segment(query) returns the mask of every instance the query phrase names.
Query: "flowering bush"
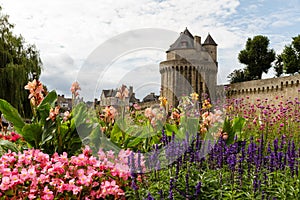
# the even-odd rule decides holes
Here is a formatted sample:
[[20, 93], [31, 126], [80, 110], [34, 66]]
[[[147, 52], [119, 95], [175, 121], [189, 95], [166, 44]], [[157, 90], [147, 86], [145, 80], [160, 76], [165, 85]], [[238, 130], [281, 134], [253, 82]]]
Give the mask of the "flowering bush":
[[7, 140], [13, 142], [17, 142], [21, 137], [20, 135], [14, 132], [10, 132], [9, 134], [4, 134], [4, 136], [1, 132], [0, 135], [0, 139]]
[[[227, 116], [232, 120], [235, 116], [239, 116], [245, 118], [247, 122], [247, 126], [244, 127], [244, 132], [245, 138], [249, 138], [249, 136], [253, 136], [258, 140], [263, 132], [266, 137], [273, 138], [277, 137], [278, 134], [292, 136], [296, 133], [298, 133], [294, 131], [300, 129], [299, 121], [300, 123], [300, 114], [299, 109], [300, 103], [298, 98], [283, 100], [279, 101], [279, 103], [274, 103], [273, 99], [264, 98], [266, 99], [256, 99], [255, 103], [248, 100], [249, 97], [244, 98], [236, 99], [228, 99], [225, 107]], [[282, 97], [276, 97], [276, 101], [284, 98]]]
[[[57, 96], [56, 91], [50, 91], [44, 98], [43, 87], [41, 82], [37, 80], [34, 80], [26, 85], [25, 89], [29, 90], [29, 99], [30, 99], [33, 116], [31, 123], [25, 123], [18, 113], [16, 109], [12, 107], [9, 103], [4, 100], [0, 99], [0, 109], [5, 116], [6, 119], [14, 124], [14, 128], [18, 134], [19, 134], [23, 137], [27, 144], [24, 148], [33, 148], [42, 150], [42, 151], [51, 155], [56, 152], [59, 153], [67, 152], [69, 155], [73, 155], [82, 148], [82, 141], [77, 130], [82, 130], [84, 137], [87, 138], [94, 132], [100, 133], [100, 125], [94, 126], [94, 121], [89, 120], [89, 113], [85, 104], [77, 102], [80, 88], [78, 82], [73, 82], [71, 89], [73, 99], [73, 107], [72, 112], [67, 111], [61, 116], [60, 107], [56, 106]], [[98, 145], [95, 149], [99, 149]]]
[[9, 152], [0, 158], [0, 196], [5, 199], [9, 198], [36, 199], [40, 198], [43, 199], [93, 199], [97, 198], [110, 199], [125, 199], [125, 192], [130, 182], [130, 171], [128, 163], [128, 158], [131, 153], [129, 150], [121, 150], [117, 156], [112, 151], [108, 152], [98, 151], [98, 158], [92, 156], [90, 148], [86, 147], [81, 154], [77, 156], [73, 156], [69, 159], [67, 153], [59, 155], [56, 153], [51, 156], [36, 149], [27, 150], [22, 153]]

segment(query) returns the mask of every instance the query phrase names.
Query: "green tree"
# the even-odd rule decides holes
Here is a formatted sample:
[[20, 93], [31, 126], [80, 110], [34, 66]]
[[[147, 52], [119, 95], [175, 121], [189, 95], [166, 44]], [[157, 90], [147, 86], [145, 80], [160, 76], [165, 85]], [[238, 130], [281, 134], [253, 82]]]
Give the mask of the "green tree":
[[238, 58], [240, 62], [241, 63], [246, 65], [246, 68], [249, 73], [249, 77], [247, 77], [251, 80], [261, 79], [262, 77], [262, 72], [267, 73], [269, 69], [270, 69], [272, 65], [271, 64], [275, 59], [275, 52], [273, 49], [269, 49], [269, 40], [266, 36], [258, 35], [253, 37], [253, 39], [249, 38], [248, 38], [245, 49], [240, 51]]
[[300, 71], [300, 35], [297, 35], [299, 36], [293, 38], [292, 44], [285, 46], [285, 47], [281, 55], [283, 63], [283, 68], [286, 74], [292, 74], [299, 73]]
[[235, 83], [247, 81], [251, 80], [249, 78], [249, 74], [247, 70], [248, 69], [237, 69], [239, 70], [235, 70], [230, 74], [229, 74], [227, 78], [229, 79], [230, 83]]
[[2, 13], [2, 9], [0, 6], [0, 98], [4, 99], [11, 103], [14, 107], [18, 109], [19, 113], [24, 117], [29, 117], [31, 112], [28, 97], [28, 91], [24, 91], [24, 87], [33, 77], [35, 73], [38, 79], [41, 72], [41, 68], [42, 64], [39, 55], [39, 53], [34, 45], [25, 45], [25, 40], [21, 35], [17, 36], [12, 33], [12, 29], [15, 27], [8, 20], [9, 16]]
[[277, 55], [276, 58], [274, 69], [276, 73], [275, 75], [276, 77], [280, 77], [284, 72], [283, 67], [283, 62], [282, 55]]

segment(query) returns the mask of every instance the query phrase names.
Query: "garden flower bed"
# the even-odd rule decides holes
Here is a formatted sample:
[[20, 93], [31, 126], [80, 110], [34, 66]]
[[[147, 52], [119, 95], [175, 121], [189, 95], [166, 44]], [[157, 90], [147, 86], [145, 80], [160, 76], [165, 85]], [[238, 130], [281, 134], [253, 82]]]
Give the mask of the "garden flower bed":
[[123, 103], [128, 93], [127, 88], [123, 85], [117, 94], [121, 104], [117, 107], [109, 106], [105, 108], [89, 109], [82, 103], [78, 102], [80, 86], [76, 81], [71, 88], [73, 97], [73, 108], [71, 112], [60, 113], [60, 108], [55, 104], [57, 97], [55, 90], [44, 95], [42, 84], [35, 79], [24, 88], [30, 91], [29, 98], [32, 106], [33, 118], [30, 124], [25, 123], [14, 108], [4, 100], [0, 100], [0, 110], [14, 125], [15, 132], [0, 138], [0, 199], [300, 199], [299, 173], [300, 151], [299, 139], [300, 123], [299, 99], [291, 99], [275, 104], [270, 100], [266, 99], [250, 102], [246, 99], [230, 99], [222, 106], [213, 105], [207, 97], [203, 96], [201, 102], [197, 93], [182, 98], [178, 107], [169, 110], [167, 99], [160, 97], [161, 104], [150, 107], [143, 111], [137, 104], [128, 109]]

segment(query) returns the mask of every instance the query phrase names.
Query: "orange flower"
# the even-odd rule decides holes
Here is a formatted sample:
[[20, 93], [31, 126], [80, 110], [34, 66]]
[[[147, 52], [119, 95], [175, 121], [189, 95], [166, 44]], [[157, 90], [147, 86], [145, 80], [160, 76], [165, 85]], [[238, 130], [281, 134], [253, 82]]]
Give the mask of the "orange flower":
[[160, 103], [160, 105], [164, 107], [165, 109], [168, 103], [167, 98], [165, 97], [159, 97]]
[[43, 86], [41, 82], [35, 79], [31, 82], [29, 81], [27, 85], [24, 87], [27, 91], [28, 89], [30, 93], [28, 98], [31, 100], [31, 104], [34, 106], [36, 106], [40, 104], [44, 97], [42, 92], [44, 92]]
[[180, 119], [180, 114], [178, 110], [174, 110], [172, 113], [171, 118], [176, 120], [179, 119]]
[[115, 118], [115, 117], [117, 114], [117, 110], [112, 106], [106, 106], [104, 110], [103, 109], [104, 113], [104, 116], [106, 120], [106, 122], [113, 122]]
[[79, 95], [78, 90], [82, 90], [81, 89], [78, 82], [76, 81], [74, 82], [73, 82], [71, 87], [70, 90], [72, 93], [73, 95], [74, 93], [75, 97]]
[[55, 121], [56, 117], [59, 113], [60, 108], [61, 107], [57, 106], [53, 109], [53, 108], [50, 109], [49, 116], [46, 120], [52, 119], [50, 120]]

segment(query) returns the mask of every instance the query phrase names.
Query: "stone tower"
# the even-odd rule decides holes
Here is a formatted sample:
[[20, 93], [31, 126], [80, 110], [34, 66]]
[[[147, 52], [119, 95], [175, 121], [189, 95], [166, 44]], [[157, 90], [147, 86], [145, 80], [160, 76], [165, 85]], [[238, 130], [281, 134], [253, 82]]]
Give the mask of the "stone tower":
[[212, 100], [215, 98], [215, 92], [217, 81], [217, 73], [218, 69], [217, 56], [217, 45], [209, 33], [203, 44], [201, 42], [201, 37], [192, 35], [187, 28], [181, 34], [178, 38], [170, 47], [166, 52], [167, 56], [166, 61], [160, 62], [161, 84], [161, 96], [166, 97], [170, 105], [177, 106], [181, 96], [189, 95], [194, 92], [198, 93], [200, 97], [204, 93], [208, 94]]

